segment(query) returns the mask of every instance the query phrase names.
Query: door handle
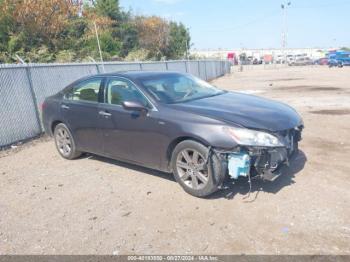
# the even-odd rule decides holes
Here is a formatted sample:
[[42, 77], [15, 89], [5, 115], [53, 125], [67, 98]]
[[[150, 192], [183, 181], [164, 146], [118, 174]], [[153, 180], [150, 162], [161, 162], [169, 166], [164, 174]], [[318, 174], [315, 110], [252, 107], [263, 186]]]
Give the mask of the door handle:
[[61, 107], [63, 109], [69, 109], [70, 107], [66, 105], [62, 104]]
[[112, 114], [105, 111], [99, 111], [99, 115], [106, 117], [110, 117]]

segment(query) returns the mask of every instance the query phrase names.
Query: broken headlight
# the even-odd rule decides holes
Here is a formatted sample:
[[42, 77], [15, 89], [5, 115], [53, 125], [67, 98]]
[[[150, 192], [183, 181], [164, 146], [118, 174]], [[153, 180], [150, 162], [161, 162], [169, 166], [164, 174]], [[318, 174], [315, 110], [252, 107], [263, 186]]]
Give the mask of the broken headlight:
[[272, 147], [283, 147], [284, 145], [277, 137], [268, 133], [264, 132], [247, 129], [242, 128], [224, 127], [225, 131], [240, 145], [251, 146]]

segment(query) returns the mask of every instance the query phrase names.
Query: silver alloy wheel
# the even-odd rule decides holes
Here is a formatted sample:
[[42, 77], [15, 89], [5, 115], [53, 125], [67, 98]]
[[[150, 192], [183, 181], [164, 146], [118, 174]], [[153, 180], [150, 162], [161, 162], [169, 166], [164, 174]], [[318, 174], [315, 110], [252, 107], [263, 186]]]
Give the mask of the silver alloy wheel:
[[180, 178], [184, 183], [184, 184], [190, 188], [197, 190], [204, 188], [208, 182], [209, 178], [208, 171], [206, 167], [206, 161], [204, 157], [197, 151], [193, 149], [185, 149], [180, 151], [177, 157], [176, 165], [178, 174], [179, 174]]
[[65, 156], [69, 156], [69, 153], [70, 155], [72, 149], [72, 145], [70, 136], [68, 132], [65, 128], [60, 127], [57, 131], [56, 134], [55, 140], [56, 140], [57, 147], [61, 154]]

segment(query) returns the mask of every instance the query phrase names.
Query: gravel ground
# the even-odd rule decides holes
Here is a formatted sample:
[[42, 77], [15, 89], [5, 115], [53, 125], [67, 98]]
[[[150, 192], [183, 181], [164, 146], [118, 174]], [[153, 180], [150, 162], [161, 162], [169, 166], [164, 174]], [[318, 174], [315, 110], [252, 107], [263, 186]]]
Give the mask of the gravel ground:
[[0, 254], [244, 254], [350, 254], [350, 181], [350, 160], [350, 68], [330, 69], [323, 67], [303, 67], [267, 69], [259, 65], [253, 69], [249, 67], [214, 81], [216, 85], [229, 90], [236, 90], [283, 101], [295, 107], [303, 117], [306, 127], [300, 147], [301, 151], [285, 174], [273, 183], [254, 181], [251, 196], [247, 195], [249, 187], [245, 178], [207, 199], [199, 199], [186, 194], [170, 175], [96, 156], [88, 156], [72, 161], [63, 160], [56, 151], [52, 140], [44, 137], [11, 150], [0, 152]]

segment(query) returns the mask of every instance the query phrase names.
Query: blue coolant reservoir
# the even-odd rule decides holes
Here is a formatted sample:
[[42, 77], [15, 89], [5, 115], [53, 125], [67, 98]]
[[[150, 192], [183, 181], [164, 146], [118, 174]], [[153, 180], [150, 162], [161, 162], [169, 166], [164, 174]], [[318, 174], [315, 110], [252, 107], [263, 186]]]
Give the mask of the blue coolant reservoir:
[[228, 155], [228, 168], [229, 174], [231, 178], [236, 179], [240, 176], [242, 176], [247, 177], [250, 171], [250, 157], [247, 153], [243, 152], [239, 152], [235, 153], [232, 153]]

